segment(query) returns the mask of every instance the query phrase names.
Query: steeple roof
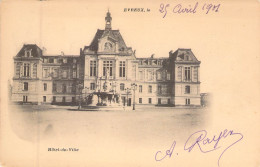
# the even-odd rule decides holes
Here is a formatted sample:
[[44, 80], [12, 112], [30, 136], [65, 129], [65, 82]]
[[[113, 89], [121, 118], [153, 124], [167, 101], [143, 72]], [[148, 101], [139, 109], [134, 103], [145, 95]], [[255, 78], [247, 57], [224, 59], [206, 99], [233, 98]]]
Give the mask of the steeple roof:
[[111, 30], [112, 29], [111, 24], [112, 18], [110, 12], [109, 11], [109, 9], [105, 18], [106, 24], [105, 29], [107, 30]]

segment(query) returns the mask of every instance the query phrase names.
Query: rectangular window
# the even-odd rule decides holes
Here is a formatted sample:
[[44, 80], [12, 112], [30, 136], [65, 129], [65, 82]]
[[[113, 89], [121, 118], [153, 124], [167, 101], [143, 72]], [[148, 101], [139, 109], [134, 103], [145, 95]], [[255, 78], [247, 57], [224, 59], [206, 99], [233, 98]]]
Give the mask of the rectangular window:
[[161, 80], [162, 79], [161, 74], [161, 72], [158, 72], [157, 75], [157, 80]]
[[28, 82], [24, 82], [24, 89], [22, 90], [27, 91], [28, 91]]
[[178, 67], [177, 73], [177, 77], [180, 82], [182, 79], [182, 67]]
[[72, 97], [72, 102], [75, 103], [76, 101], [75, 97]]
[[90, 76], [96, 76], [96, 61], [90, 61]]
[[124, 83], [120, 83], [120, 90], [123, 91], [124, 91], [125, 88], [125, 84]]
[[53, 77], [56, 78], [58, 77], [58, 69], [53, 69]]
[[172, 93], [172, 89], [171, 85], [168, 85], [166, 88], [166, 92], [167, 94], [171, 94]]
[[190, 86], [185, 86], [185, 94], [190, 94]]
[[158, 104], [161, 104], [161, 98], [158, 98]]
[[168, 104], [171, 104], [171, 102], [169, 98], [168, 100]]
[[43, 96], [43, 102], [46, 102], [46, 96]]
[[44, 83], [44, 91], [47, 91], [47, 83]]
[[142, 93], [142, 85], [139, 85], [139, 93]]
[[30, 69], [30, 64], [24, 64], [24, 69], [23, 73], [24, 71], [23, 76], [25, 77], [29, 77]]
[[151, 81], [153, 80], [153, 72], [152, 71], [148, 71], [148, 80]]
[[62, 74], [62, 78], [67, 78], [67, 71], [65, 70], [63, 70]]
[[95, 90], [95, 83], [90, 83], [90, 90]]
[[16, 77], [20, 77], [20, 73], [21, 63], [16, 63]]
[[170, 73], [167, 73], [167, 80], [170, 80], [171, 78], [171, 77]]
[[73, 70], [73, 74], [72, 77], [75, 78], [76, 78], [76, 70]]
[[103, 76], [112, 76], [113, 74], [113, 61], [103, 61]]
[[28, 96], [23, 96], [23, 102], [27, 102], [28, 100]]
[[66, 102], [66, 97], [63, 97], [62, 100], [63, 103]]
[[162, 92], [162, 86], [160, 85], [158, 85], [158, 94], [161, 94]]
[[185, 67], [185, 80], [188, 81], [191, 79], [191, 68], [189, 67]]
[[150, 104], [152, 103], [152, 98], [148, 98], [149, 105]]
[[66, 93], [66, 84], [63, 84], [62, 88], [62, 92], [65, 93]]
[[186, 99], [186, 103], [184, 104], [189, 105], [190, 105], [190, 99]]
[[76, 91], [76, 84], [74, 82], [72, 85], [72, 92], [75, 93]]
[[198, 67], [194, 67], [193, 72], [193, 76], [195, 81], [199, 80], [198, 79]]
[[57, 84], [55, 83], [53, 83], [53, 92], [57, 92]]
[[44, 78], [48, 78], [48, 69], [44, 69], [44, 73], [43, 76]]
[[120, 61], [119, 68], [119, 77], [125, 77], [125, 61]]
[[139, 103], [142, 104], [142, 98], [139, 98]]
[[33, 77], [36, 78], [37, 78], [37, 64], [35, 62], [33, 65]]
[[53, 102], [56, 102], [56, 96], [53, 96]]
[[138, 73], [139, 76], [139, 80], [143, 80], [144, 79], [143, 76], [143, 71], [139, 71], [139, 75]]
[[152, 93], [152, 86], [150, 84], [148, 88], [148, 93]]

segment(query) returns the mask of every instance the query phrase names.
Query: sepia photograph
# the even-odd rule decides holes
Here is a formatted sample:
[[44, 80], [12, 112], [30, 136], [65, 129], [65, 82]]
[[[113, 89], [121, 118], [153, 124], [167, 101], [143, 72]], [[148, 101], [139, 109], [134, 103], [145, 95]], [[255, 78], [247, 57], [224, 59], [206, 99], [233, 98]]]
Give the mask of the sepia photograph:
[[259, 125], [260, 71], [260, 31], [260, 2], [256, 0], [242, 1], [164, 1], [99, 1], [27, 0], [20, 1], [12, 0], [3, 0], [0, 4], [0, 27], [1, 88], [0, 165], [4, 167], [55, 167], [64, 166], [113, 167], [122, 166], [126, 167], [203, 166], [222, 167], [245, 166], [260, 167]]

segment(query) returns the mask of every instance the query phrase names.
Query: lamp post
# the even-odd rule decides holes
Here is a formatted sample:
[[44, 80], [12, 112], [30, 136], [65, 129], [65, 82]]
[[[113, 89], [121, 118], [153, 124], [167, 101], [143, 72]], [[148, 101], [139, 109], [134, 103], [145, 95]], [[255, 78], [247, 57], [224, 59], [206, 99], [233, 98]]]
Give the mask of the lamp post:
[[132, 83], [131, 85], [134, 92], [133, 97], [133, 110], [135, 110], [135, 92], [137, 85], [136, 83]]
[[79, 84], [78, 86], [79, 90], [79, 94], [80, 92], [79, 97], [79, 102], [78, 109], [80, 110], [81, 109], [82, 97], [82, 90], [84, 89], [83, 84]]
[[125, 88], [126, 94], [127, 92], [127, 97], [126, 101], [127, 101], [126, 105], [128, 106], [128, 97], [129, 91], [132, 89], [128, 88]]
[[89, 88], [90, 87], [85, 87], [84, 89], [85, 95], [85, 99], [87, 103], [87, 96]]

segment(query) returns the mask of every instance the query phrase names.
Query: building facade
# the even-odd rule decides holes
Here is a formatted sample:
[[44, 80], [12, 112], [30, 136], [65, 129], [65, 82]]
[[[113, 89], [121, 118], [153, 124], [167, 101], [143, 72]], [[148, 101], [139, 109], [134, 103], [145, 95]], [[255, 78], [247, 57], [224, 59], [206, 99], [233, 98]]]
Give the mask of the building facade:
[[137, 104], [146, 104], [176, 106], [181, 105], [200, 105], [200, 79], [199, 75], [200, 63], [194, 55], [191, 49], [179, 49], [174, 52], [169, 51], [169, 57], [159, 58], [155, 58], [153, 54], [150, 58], [137, 58], [131, 47], [127, 47], [119, 30], [113, 30], [111, 26], [112, 17], [108, 11], [105, 20], [106, 22], [104, 31], [98, 29], [90, 45], [82, 48], [79, 55], [44, 55], [42, 49], [35, 44], [25, 45], [22, 48], [14, 58], [14, 72], [12, 94], [12, 102], [22, 103], [75, 105], [81, 102], [93, 93], [107, 91], [119, 94], [123, 105], [130, 105], [134, 102]]

